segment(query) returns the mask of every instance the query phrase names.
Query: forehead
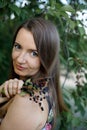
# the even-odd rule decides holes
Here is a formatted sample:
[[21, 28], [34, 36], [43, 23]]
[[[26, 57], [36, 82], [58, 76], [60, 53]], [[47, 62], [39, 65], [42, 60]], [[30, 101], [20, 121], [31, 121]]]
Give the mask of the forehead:
[[15, 42], [19, 43], [20, 45], [28, 49], [30, 49], [28, 48], [32, 49], [36, 50], [36, 46], [33, 36], [31, 32], [23, 28], [21, 28], [18, 32], [16, 37]]

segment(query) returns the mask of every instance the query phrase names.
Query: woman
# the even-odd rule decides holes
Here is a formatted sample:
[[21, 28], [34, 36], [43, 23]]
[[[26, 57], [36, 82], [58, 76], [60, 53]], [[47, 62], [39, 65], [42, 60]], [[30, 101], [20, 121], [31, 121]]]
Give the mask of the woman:
[[[0, 89], [1, 93], [1, 97], [0, 100], [1, 104], [8, 102], [7, 104], [9, 104], [5, 107], [5, 111], [1, 120], [1, 126], [0, 130], [19, 130], [17, 129], [24, 130], [49, 130], [53, 129], [56, 119], [57, 113], [66, 110], [62, 97], [59, 84], [59, 38], [57, 30], [53, 23], [50, 22], [41, 18], [33, 18], [35, 19], [28, 20], [20, 26], [16, 32], [15, 37], [14, 35], [12, 54], [12, 69], [11, 78], [7, 81], [1, 85]], [[2, 108], [2, 112], [3, 114], [3, 110]]]

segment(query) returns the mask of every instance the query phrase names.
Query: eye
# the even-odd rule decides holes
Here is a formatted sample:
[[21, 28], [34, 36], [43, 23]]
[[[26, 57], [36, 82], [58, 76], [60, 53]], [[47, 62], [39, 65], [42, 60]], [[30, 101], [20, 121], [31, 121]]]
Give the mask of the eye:
[[17, 43], [15, 43], [13, 47], [17, 50], [20, 49], [21, 49], [21, 45], [20, 45]]
[[32, 51], [31, 54], [31, 56], [36, 57], [38, 56], [38, 52], [36, 51]]

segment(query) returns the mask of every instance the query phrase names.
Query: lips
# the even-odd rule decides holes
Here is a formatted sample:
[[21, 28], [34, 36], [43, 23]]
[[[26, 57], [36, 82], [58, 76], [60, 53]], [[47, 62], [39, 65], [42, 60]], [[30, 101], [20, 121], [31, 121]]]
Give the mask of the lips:
[[26, 68], [20, 65], [16, 65], [16, 68], [21, 71], [25, 70]]

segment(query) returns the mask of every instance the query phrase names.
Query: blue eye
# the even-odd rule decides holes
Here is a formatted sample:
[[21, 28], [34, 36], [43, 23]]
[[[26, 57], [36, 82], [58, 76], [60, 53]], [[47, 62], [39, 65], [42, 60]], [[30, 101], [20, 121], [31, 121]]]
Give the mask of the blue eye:
[[14, 46], [15, 49], [21, 49], [21, 46], [17, 43], [15, 43]]
[[38, 52], [36, 51], [32, 51], [31, 54], [32, 56], [37, 57], [38, 56]]

